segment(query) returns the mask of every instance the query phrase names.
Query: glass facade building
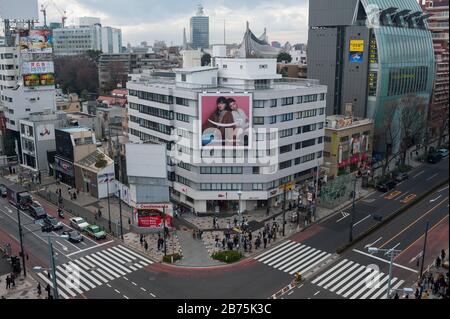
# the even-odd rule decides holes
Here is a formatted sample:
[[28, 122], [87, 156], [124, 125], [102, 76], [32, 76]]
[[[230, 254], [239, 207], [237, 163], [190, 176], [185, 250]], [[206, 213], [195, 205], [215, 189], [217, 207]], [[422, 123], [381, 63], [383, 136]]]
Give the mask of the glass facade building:
[[204, 49], [209, 48], [209, 17], [205, 16], [203, 11], [203, 7], [199, 6], [196, 16], [191, 17], [190, 24], [190, 41], [192, 49]]

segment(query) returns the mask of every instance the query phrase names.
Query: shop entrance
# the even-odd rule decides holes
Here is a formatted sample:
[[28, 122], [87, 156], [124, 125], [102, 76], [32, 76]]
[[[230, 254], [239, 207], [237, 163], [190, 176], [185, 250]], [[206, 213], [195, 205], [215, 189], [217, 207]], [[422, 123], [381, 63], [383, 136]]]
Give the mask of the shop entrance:
[[238, 201], [207, 201], [207, 211], [211, 213], [219, 213], [236, 212], [238, 211], [239, 205]]

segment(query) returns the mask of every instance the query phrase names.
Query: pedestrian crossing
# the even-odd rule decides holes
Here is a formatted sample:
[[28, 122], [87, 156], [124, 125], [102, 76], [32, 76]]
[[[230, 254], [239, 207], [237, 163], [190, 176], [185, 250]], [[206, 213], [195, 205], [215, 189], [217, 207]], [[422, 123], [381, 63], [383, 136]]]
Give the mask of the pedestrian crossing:
[[[121, 245], [117, 245], [110, 248], [87, 255], [56, 267], [56, 275], [59, 298], [69, 299], [123, 276], [153, 263], [154, 262]], [[53, 289], [53, 283], [47, 271], [37, 274], [41, 279]]]
[[[387, 290], [389, 275], [378, 271], [376, 269], [368, 267], [346, 259], [344, 259], [325, 272], [320, 275], [310, 282], [345, 298], [352, 299], [387, 299]], [[391, 281], [391, 286], [393, 290], [398, 289], [404, 284], [404, 281], [397, 278], [393, 277]]]
[[288, 240], [281, 244], [254, 258], [255, 259], [269, 266], [283, 271], [292, 275], [297, 272], [303, 274], [312, 269], [331, 256], [331, 254], [296, 242]]

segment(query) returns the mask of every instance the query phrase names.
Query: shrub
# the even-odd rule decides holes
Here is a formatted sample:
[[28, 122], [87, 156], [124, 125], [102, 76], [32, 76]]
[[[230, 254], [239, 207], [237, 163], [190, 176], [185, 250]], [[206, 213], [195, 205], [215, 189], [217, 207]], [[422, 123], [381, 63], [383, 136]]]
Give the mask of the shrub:
[[230, 251], [222, 251], [216, 252], [212, 254], [212, 258], [226, 263], [231, 263], [235, 262], [239, 260], [243, 257], [242, 253], [232, 250]]
[[164, 256], [163, 257], [163, 262], [168, 263], [172, 263], [172, 258], [173, 256], [173, 261], [174, 263], [179, 260], [181, 260], [182, 256], [178, 253], [174, 253], [176, 254], [172, 254]]
[[412, 168], [411, 166], [407, 165], [400, 165], [396, 168], [395, 172], [399, 172], [402, 173], [410, 171]]

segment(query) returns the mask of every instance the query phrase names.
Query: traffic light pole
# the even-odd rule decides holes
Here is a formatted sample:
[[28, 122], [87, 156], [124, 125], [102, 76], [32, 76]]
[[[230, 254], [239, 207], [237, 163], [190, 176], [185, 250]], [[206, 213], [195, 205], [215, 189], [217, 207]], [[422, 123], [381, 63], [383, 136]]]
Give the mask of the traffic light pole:
[[355, 207], [356, 189], [356, 184], [357, 180], [355, 175], [354, 184], [353, 192], [352, 209], [350, 222], [349, 237], [349, 242], [352, 242], [353, 240], [353, 231], [354, 223]]
[[283, 199], [283, 208], [282, 206], [283, 214], [283, 223], [282, 232], [283, 238], [285, 235], [285, 226], [286, 222], [285, 221], [286, 205], [286, 185], [284, 186]]
[[119, 207], [120, 223], [120, 230], [122, 242], [124, 240], [123, 233], [123, 229], [122, 214], [121, 197], [121, 193], [119, 188], [118, 192], [119, 196], [118, 195], [119, 201]]
[[19, 204], [17, 204], [17, 212], [18, 220], [19, 234], [21, 250], [23, 271], [24, 277], [26, 277], [26, 272], [25, 255], [23, 243], [23, 237], [21, 221], [20, 213]]
[[427, 221], [426, 226], [424, 241], [424, 245], [422, 253], [422, 261], [421, 266], [419, 279], [421, 279], [422, 278], [424, 265], [425, 259], [425, 255], [427, 239], [428, 232], [429, 226], [429, 221]]
[[166, 236], [166, 219], [165, 208], [163, 205], [163, 232], [164, 236], [163, 234], [164, 242], [164, 256], [168, 255], [167, 254]]
[[109, 222], [108, 220], [109, 231], [111, 234], [112, 229], [111, 224], [111, 216], [110, 205], [110, 201], [109, 184], [109, 174], [107, 177], [107, 198], [108, 208], [108, 212]]
[[55, 262], [53, 248], [51, 240], [51, 236], [48, 236], [48, 241], [50, 253], [50, 257], [51, 263], [53, 289], [54, 295], [54, 299], [59, 299], [58, 288], [57, 289], [56, 271]]

